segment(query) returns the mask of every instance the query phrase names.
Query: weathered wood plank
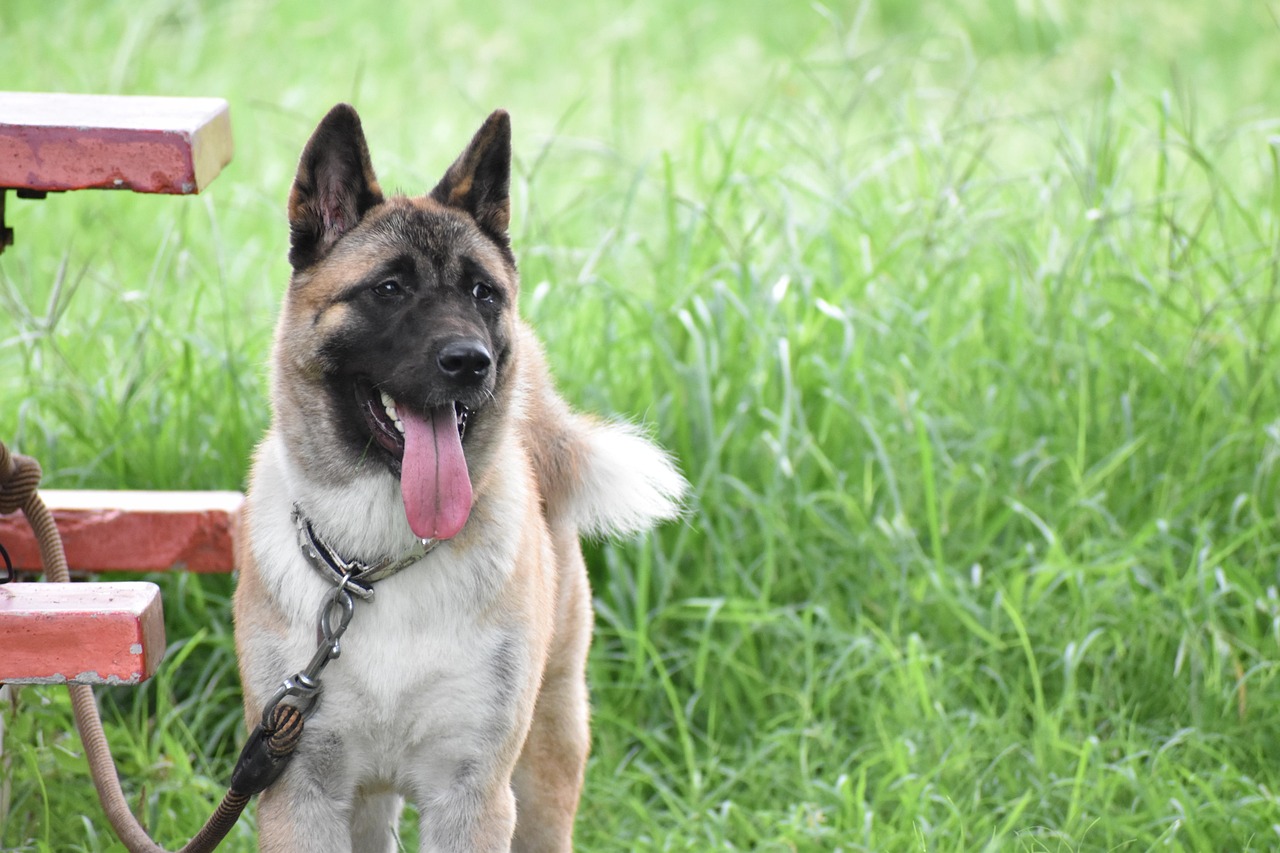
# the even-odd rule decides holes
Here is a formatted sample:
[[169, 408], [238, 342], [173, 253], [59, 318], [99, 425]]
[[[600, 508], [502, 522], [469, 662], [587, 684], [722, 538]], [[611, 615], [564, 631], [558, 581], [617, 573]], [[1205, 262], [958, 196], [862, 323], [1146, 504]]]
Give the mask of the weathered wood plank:
[[19, 683], [139, 684], [154, 674], [165, 651], [165, 633], [159, 588], [151, 583], [124, 582], [120, 583], [12, 583], [0, 587], [0, 682]]
[[[41, 490], [40, 495], [53, 514], [61, 534], [70, 570], [88, 572], [119, 571], [164, 571], [175, 569], [206, 573], [231, 572], [234, 565], [234, 541], [238, 512], [244, 497], [239, 492], [223, 491], [164, 492], [154, 491], [87, 491]], [[22, 513], [0, 516], [0, 538], [18, 571], [40, 571], [38, 547]]]
[[232, 158], [233, 146], [228, 106], [223, 99], [12, 92], [0, 92], [0, 187], [42, 191], [60, 191], [84, 189], [127, 189], [143, 193], [193, 194], [202, 191]]

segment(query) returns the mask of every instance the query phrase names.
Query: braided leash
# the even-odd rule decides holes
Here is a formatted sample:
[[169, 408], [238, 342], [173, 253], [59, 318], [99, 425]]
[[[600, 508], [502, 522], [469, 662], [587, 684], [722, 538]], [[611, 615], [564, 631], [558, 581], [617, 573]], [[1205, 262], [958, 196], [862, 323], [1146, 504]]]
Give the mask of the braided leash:
[[[208, 853], [218, 846], [236, 822], [251, 798], [267, 788], [283, 772], [297, 745], [303, 731], [303, 714], [296, 706], [280, 703], [271, 709], [269, 717], [253, 731], [237, 762], [228, 792], [200, 831], [181, 849], [180, 853]], [[76, 725], [83, 742], [92, 777], [105, 813], [119, 838], [131, 853], [167, 853], [149, 837], [128, 807], [103, 729], [91, 686], [68, 684]], [[0, 441], [0, 515], [22, 510], [35, 535], [48, 581], [69, 583], [69, 572], [60, 536], [51, 514], [36, 491], [42, 472], [36, 459], [12, 453]]]

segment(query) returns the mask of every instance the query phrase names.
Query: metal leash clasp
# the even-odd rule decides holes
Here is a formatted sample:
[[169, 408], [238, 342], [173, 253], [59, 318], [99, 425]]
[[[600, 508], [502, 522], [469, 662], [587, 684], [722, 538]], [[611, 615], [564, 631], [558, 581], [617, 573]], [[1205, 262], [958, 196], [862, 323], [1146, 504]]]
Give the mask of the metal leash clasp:
[[354, 602], [351, 592], [353, 586], [350, 572], [344, 574], [339, 584], [326, 595], [320, 609], [318, 630], [319, 644], [309, 663], [301, 670], [285, 679], [264, 708], [262, 720], [265, 725], [277, 705], [291, 696], [304, 718], [309, 717], [314, 711], [322, 689], [320, 675], [329, 662], [339, 657], [341, 653], [341, 638], [349, 625], [354, 613]]

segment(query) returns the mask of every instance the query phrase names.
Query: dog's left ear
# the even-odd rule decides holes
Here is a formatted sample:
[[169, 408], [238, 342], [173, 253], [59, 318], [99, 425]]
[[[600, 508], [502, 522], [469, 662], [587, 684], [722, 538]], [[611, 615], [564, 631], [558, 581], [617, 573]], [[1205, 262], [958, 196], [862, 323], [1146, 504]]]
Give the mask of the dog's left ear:
[[497, 110], [490, 115], [463, 153], [453, 164], [430, 194], [431, 198], [445, 205], [465, 210], [487, 234], [505, 247], [509, 244], [508, 231], [510, 216], [509, 185], [511, 154], [511, 131], [509, 114], [503, 110]]

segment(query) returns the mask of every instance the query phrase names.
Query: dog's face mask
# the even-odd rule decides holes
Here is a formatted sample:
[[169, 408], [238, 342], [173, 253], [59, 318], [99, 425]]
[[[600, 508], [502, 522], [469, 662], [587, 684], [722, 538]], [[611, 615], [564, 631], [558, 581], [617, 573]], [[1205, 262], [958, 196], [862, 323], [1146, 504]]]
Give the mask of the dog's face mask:
[[300, 417], [323, 420], [313, 427], [331, 430], [357, 467], [379, 463], [399, 478], [409, 527], [421, 538], [450, 539], [462, 529], [472, 509], [474, 466], [482, 460], [503, 405], [518, 283], [507, 232], [509, 218], [510, 122], [505, 112], [494, 112], [433, 191], [422, 198], [383, 197], [374, 174], [358, 117], [350, 106], [338, 105], [324, 118], [305, 148], [289, 201], [293, 275], [278, 345], [278, 369], [292, 369], [320, 399], [299, 402]]

